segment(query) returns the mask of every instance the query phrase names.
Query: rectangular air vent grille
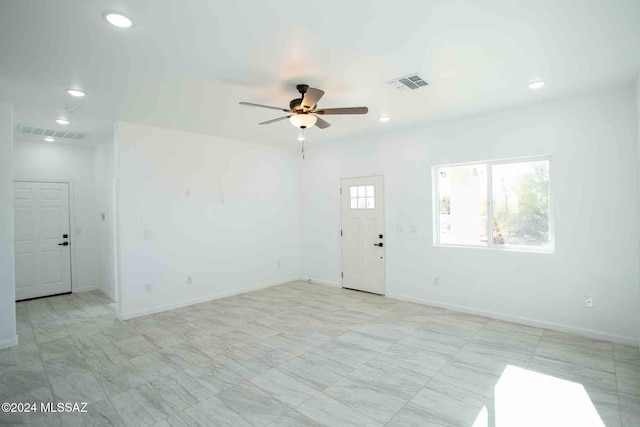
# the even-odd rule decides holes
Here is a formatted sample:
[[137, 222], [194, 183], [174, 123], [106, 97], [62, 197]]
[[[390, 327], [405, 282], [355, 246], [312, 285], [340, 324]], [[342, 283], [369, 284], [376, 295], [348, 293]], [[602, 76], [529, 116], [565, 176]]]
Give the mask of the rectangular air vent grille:
[[89, 133], [73, 131], [63, 131], [18, 124], [16, 128], [17, 133], [38, 136], [50, 136], [55, 138], [59, 138], [75, 140], [82, 140], [89, 136]]
[[415, 73], [409, 75], [397, 78], [386, 82], [390, 86], [397, 90], [404, 90], [409, 89], [413, 90], [428, 86], [427, 82]]

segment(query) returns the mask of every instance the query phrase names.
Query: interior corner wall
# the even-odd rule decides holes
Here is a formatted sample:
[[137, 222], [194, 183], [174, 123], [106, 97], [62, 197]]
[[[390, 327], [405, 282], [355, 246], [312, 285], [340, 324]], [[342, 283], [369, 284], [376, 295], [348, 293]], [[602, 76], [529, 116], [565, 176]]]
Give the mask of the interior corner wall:
[[11, 105], [4, 103], [0, 103], [0, 229], [0, 349], [17, 345], [18, 339], [16, 331], [15, 292], [14, 233], [13, 184], [12, 162], [13, 156], [13, 110]]
[[[401, 129], [390, 126], [384, 130], [327, 144], [308, 145], [306, 159], [301, 167], [300, 212], [301, 276], [328, 283], [341, 284], [340, 202], [339, 187], [341, 178], [374, 175], [385, 175], [385, 219], [386, 291], [389, 296], [626, 343], [638, 343], [640, 318], [638, 209], [636, 137], [635, 90], [630, 85], [576, 97], [556, 100], [465, 119]], [[551, 186], [556, 248], [553, 254], [519, 252], [479, 248], [435, 247], [434, 243], [431, 167], [441, 164], [532, 156], [552, 155]], [[587, 310], [583, 304], [585, 295], [594, 297], [595, 307]]]
[[101, 287], [99, 271], [98, 232], [98, 212], [96, 207], [94, 174], [95, 162], [95, 150], [93, 146], [82, 146], [69, 144], [36, 142], [16, 140], [14, 145], [13, 166], [13, 180], [64, 181], [71, 181], [70, 194], [72, 202], [72, 215], [74, 228], [70, 230], [71, 236], [73, 262], [72, 287], [73, 292], [97, 289]]
[[119, 297], [119, 317], [125, 319], [237, 293], [299, 278], [298, 195], [298, 153], [290, 150], [128, 123], [116, 123], [116, 147], [118, 277]]

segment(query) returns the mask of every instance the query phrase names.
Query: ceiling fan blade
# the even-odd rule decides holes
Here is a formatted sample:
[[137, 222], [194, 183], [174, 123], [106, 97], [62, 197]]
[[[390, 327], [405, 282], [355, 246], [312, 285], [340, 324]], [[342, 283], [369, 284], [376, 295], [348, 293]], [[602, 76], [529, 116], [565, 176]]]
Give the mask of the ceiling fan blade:
[[259, 123], [259, 125], [264, 125], [273, 123], [287, 119], [292, 116], [286, 116], [278, 118], [263, 122]]
[[317, 117], [316, 126], [321, 129], [324, 129], [330, 127], [331, 125], [330, 123], [319, 117]]
[[302, 105], [305, 110], [309, 110], [316, 106], [317, 102], [321, 99], [325, 92], [319, 89], [313, 88], [308, 88], [303, 98]]
[[324, 109], [318, 110], [313, 113], [323, 115], [331, 115], [354, 114], [368, 114], [368, 107], [350, 107], [348, 108], [334, 108]]
[[260, 104], [245, 102], [241, 102], [238, 104], [243, 105], [257, 107], [270, 109], [287, 112], [290, 112], [290, 110], [277, 107], [268, 106]]

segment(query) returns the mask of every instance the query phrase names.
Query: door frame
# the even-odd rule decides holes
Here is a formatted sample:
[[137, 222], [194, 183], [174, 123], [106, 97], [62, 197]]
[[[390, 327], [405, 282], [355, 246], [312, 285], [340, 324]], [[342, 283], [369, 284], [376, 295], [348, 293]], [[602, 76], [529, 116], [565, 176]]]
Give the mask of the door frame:
[[72, 179], [33, 179], [17, 177], [14, 176], [13, 183], [20, 182], [45, 183], [64, 184], [68, 184], [69, 198], [69, 241], [71, 249], [70, 257], [71, 271], [70, 269], [71, 292], [74, 293], [74, 276], [75, 278], [77, 264], [76, 259], [76, 251], [74, 239], [75, 233], [75, 219], [74, 196], [74, 184]]
[[[380, 173], [381, 174], [370, 174], [357, 176], [341, 177], [339, 180], [339, 207], [340, 229], [338, 230], [340, 234], [340, 265], [341, 271], [340, 288], [345, 289], [351, 289], [349, 288], [344, 288], [342, 273], [344, 270], [343, 246], [342, 235], [343, 226], [342, 221], [342, 205], [343, 201], [342, 192], [343, 191], [342, 184], [342, 180], [347, 179], [361, 178], [378, 177], [382, 178], [383, 185], [382, 192], [384, 201], [383, 202], [383, 222], [382, 226], [383, 230], [383, 235], [387, 236], [386, 229], [387, 207], [386, 199], [387, 201], [387, 194], [384, 174]], [[387, 297], [387, 257], [388, 239], [384, 237], [383, 256], [384, 271], [383, 280], [383, 293], [381, 296]]]

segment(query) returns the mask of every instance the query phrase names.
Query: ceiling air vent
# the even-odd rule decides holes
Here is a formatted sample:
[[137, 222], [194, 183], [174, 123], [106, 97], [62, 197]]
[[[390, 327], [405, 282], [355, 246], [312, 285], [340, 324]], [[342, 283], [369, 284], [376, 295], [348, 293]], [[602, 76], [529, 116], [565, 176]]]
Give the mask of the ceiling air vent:
[[428, 86], [427, 82], [415, 73], [409, 75], [397, 78], [386, 82], [389, 85], [398, 90], [404, 90], [409, 89], [413, 90]]
[[89, 133], [72, 131], [63, 131], [18, 124], [16, 128], [17, 133], [22, 134], [38, 136], [49, 136], [59, 138], [74, 140], [82, 140], [86, 137], [90, 135]]

